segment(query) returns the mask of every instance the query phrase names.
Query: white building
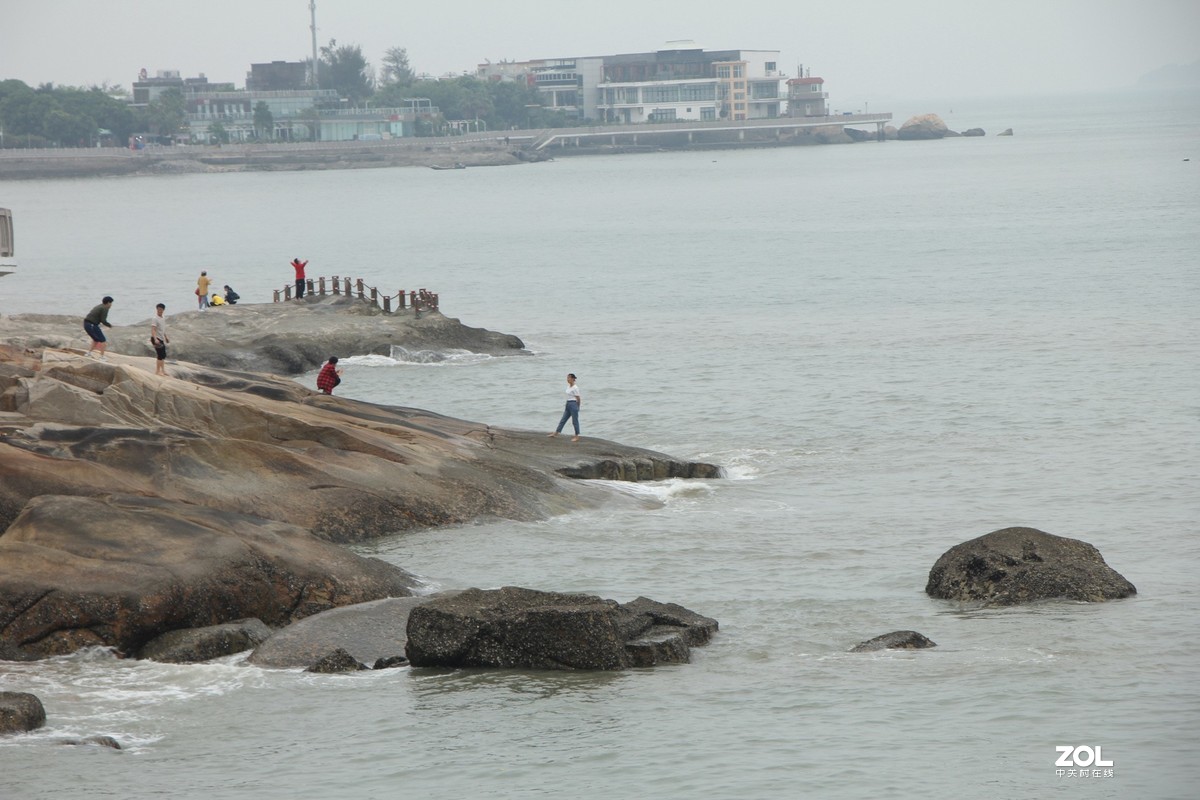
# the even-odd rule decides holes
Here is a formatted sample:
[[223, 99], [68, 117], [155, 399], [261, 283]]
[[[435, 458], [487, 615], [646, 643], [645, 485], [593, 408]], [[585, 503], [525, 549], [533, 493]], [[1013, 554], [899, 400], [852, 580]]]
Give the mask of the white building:
[[482, 79], [523, 81], [540, 93], [543, 108], [562, 111], [571, 117], [609, 123], [629, 124], [683, 120], [737, 120], [775, 118], [785, 114], [786, 96], [783, 85], [786, 77], [779, 69], [779, 50], [734, 50], [706, 51], [691, 42], [669, 42], [664, 50], [646, 53], [480, 64], [476, 74]]

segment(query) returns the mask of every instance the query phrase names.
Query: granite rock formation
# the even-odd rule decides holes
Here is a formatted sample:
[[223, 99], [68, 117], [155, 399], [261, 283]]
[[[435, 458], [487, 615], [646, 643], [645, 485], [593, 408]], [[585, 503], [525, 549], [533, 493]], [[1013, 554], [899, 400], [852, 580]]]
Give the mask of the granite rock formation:
[[1057, 536], [1032, 528], [1012, 527], [990, 533], [955, 546], [940, 557], [931, 569], [925, 591], [933, 598], [1006, 606], [1051, 599], [1097, 602], [1136, 595], [1136, 587], [1108, 565], [1095, 547], [1083, 541]]
[[270, 637], [274, 631], [259, 619], [251, 618], [200, 628], [190, 628], [173, 630], [156, 637], [141, 648], [136, 655], [140, 658], [170, 663], [197, 663], [253, 649]]
[[108, 646], [132, 654], [159, 635], [179, 629], [203, 627], [253, 616], [276, 627], [332, 607], [409, 594], [417, 581], [399, 567], [363, 557], [314, 536], [303, 528], [245, 515], [156, 498], [108, 494], [102, 498], [49, 496], [33, 499], [0, 538], [0, 637], [28, 653], [42, 657], [69, 653], [86, 646]]
[[[429, 310], [416, 315], [411, 309], [386, 313], [369, 301], [345, 295], [307, 295], [303, 300], [275, 303], [247, 303], [212, 308], [206, 311], [191, 310], [169, 314], [169, 359], [225, 369], [287, 375], [303, 373], [322, 365], [330, 355], [391, 355], [393, 346], [412, 351], [455, 350], [496, 355], [528, 355], [518, 337], [463, 325], [460, 321]], [[79, 316], [22, 314], [0, 317], [0, 340], [24, 348], [85, 348], [88, 344]], [[148, 339], [149, 319], [133, 320], [130, 310], [120, 309], [119, 298], [112, 315], [114, 327], [106, 332], [109, 354], [154, 357]], [[129, 318], [131, 325], [115, 324]]]
[[940, 139], [947, 135], [948, 128], [943, 120], [935, 113], [914, 116], [906, 121], [897, 132], [897, 139], [902, 140], [921, 140]]
[[588, 595], [554, 593], [514, 587], [493, 590], [471, 589], [417, 606], [408, 617], [406, 653], [413, 667], [489, 667], [558, 670], [616, 670], [670, 663], [686, 663], [690, 657], [690, 647], [707, 643], [717, 630], [718, 622], [674, 604], [663, 604], [643, 597], [625, 605]]

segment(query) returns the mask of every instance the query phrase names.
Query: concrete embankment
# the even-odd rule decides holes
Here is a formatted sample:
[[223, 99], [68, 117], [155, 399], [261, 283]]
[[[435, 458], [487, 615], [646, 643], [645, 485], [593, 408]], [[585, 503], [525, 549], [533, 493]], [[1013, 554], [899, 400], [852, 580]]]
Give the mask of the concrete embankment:
[[29, 179], [220, 172], [342, 169], [463, 164], [474, 167], [518, 164], [522, 161], [514, 154], [515, 146], [505, 144], [503, 139], [410, 139], [375, 142], [349, 142], [173, 147], [161, 147], [135, 151], [119, 148], [0, 151], [0, 179]]

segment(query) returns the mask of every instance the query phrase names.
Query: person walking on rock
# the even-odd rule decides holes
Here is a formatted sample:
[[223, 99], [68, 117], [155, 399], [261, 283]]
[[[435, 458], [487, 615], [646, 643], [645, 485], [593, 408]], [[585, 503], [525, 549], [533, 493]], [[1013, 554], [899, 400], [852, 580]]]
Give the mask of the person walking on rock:
[[341, 375], [343, 370], [337, 367], [338, 360], [338, 356], [332, 356], [322, 368], [317, 377], [317, 388], [324, 394], [331, 395], [334, 388], [341, 383]]
[[203, 310], [209, 306], [209, 289], [211, 282], [207, 275], [207, 271], [202, 271], [198, 279], [196, 291], [199, 310]]
[[296, 299], [301, 299], [304, 297], [306, 284], [305, 273], [305, 268], [308, 262], [307, 260], [302, 261], [297, 257], [292, 260], [291, 265], [295, 271], [295, 281]]
[[166, 345], [169, 341], [164, 314], [165, 304], [159, 302], [156, 306], [156, 314], [151, 320], [150, 340], [156, 354], [156, 375], [166, 376], [165, 367]]
[[92, 308], [83, 321], [83, 328], [92, 341], [88, 353], [89, 357], [93, 352], [98, 352], [98, 357], [104, 360], [107, 340], [100, 326], [112, 328], [108, 320], [108, 314], [114, 301], [114, 297], [106, 296], [102, 298], [102, 303]]
[[570, 441], [578, 443], [580, 436], [579, 413], [581, 405], [581, 393], [576, 381], [576, 375], [572, 373], [567, 375], [566, 402], [563, 414], [556, 429], [549, 437], [557, 437], [569, 419], [573, 422], [574, 435]]

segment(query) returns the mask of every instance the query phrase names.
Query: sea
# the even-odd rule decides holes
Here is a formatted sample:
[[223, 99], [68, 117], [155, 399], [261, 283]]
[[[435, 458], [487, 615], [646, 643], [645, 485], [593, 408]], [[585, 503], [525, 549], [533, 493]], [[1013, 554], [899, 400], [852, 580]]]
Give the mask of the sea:
[[[397, 669], [333, 676], [249, 666], [242, 655], [193, 666], [118, 659], [101, 649], [35, 663], [0, 663], [0, 690], [35, 692], [46, 704], [47, 727], [0, 741], [0, 798], [76, 798], [918, 798], [1195, 798], [1200, 771], [1200, 480], [1200, 95], [1165, 93], [897, 103], [896, 125], [914, 113], [939, 112], [952, 129], [985, 128], [987, 136], [936, 141], [566, 157], [538, 164], [448, 171], [406, 168], [3, 182], [0, 205], [14, 209], [19, 273], [0, 279], [0, 313], [82, 314], [109, 293], [115, 325], [142, 323], [161, 300], [170, 315], [192, 311], [199, 270], [255, 304], [292, 281], [291, 258], [308, 259], [310, 275], [359, 277], [382, 291], [435, 290], [447, 317], [521, 337], [529, 354], [495, 357], [448, 350], [342, 354], [344, 396], [547, 433], [560, 416], [566, 372], [579, 376], [583, 434], [723, 465], [722, 480], [610, 484], [611, 503], [535, 522], [496, 521], [389, 535], [356, 549], [417, 573], [432, 590], [513, 585], [629, 601], [642, 595], [717, 618], [721, 631], [686, 664], [614, 673]], [[1013, 525], [1091, 542], [1139, 594], [1096, 605], [1058, 600], [1007, 608], [965, 607], [923, 593], [930, 567], [950, 546]], [[848, 653], [866, 638], [909, 628], [938, 643], [930, 650]], [[124, 749], [60, 745], [61, 739], [112, 735]]]

